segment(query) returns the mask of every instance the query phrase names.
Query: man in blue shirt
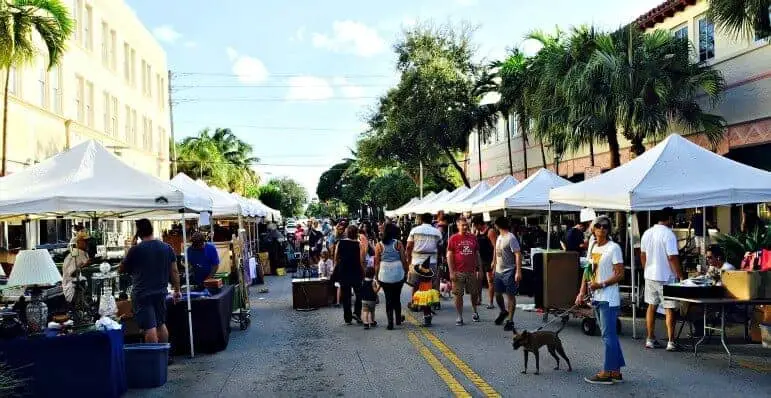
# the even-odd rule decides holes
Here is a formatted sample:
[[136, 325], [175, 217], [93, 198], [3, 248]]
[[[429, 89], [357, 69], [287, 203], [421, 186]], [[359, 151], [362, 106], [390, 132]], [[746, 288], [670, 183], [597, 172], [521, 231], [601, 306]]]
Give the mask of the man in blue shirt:
[[190, 268], [192, 272], [191, 279], [191, 283], [196, 286], [202, 286], [205, 280], [211, 278], [217, 270], [220, 263], [220, 260], [215, 246], [205, 241], [203, 234], [199, 232], [194, 232], [191, 238], [191, 245], [187, 250], [187, 256]]

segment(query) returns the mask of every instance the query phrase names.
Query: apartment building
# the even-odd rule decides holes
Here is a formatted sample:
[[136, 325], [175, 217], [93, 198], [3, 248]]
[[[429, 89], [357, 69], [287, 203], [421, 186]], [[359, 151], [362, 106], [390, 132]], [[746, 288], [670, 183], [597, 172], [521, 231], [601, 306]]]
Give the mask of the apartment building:
[[170, 111], [168, 105], [168, 71], [165, 51], [134, 13], [122, 0], [68, 0], [75, 25], [74, 33], [70, 39], [61, 64], [49, 70], [42, 54], [34, 64], [11, 69], [8, 132], [8, 169], [11, 173], [88, 139], [100, 141], [133, 167], [164, 179], [169, 179], [169, 163]]
[[[711, 64], [723, 73], [726, 83], [723, 101], [712, 112], [722, 115], [728, 123], [726, 138], [717, 149], [719, 153], [741, 162], [771, 171], [771, 159], [767, 155], [771, 149], [771, 46], [768, 39], [738, 38], [717, 28], [706, 17], [709, 0], [677, 0], [665, 2], [637, 19], [635, 23], [645, 31], [666, 30], [675, 35], [688, 38], [694, 47], [694, 60]], [[545, 164], [554, 170], [554, 159], [548, 148], [542, 153], [539, 143], [533, 140], [524, 145], [515, 118], [510, 118], [510, 137], [507, 136], [502, 117], [496, 132], [486, 141], [480, 142], [476, 134], [470, 135], [466, 169], [471, 180], [496, 180], [512, 172], [520, 180], [525, 177], [524, 162], [526, 157], [530, 174]], [[566, 154], [564, 159], [559, 160], [559, 174], [575, 181], [583, 180], [585, 173], [595, 171], [590, 167], [589, 148], [584, 148], [574, 153]], [[597, 144], [594, 148], [596, 166], [603, 170], [608, 168], [610, 160], [606, 145]], [[622, 162], [630, 160], [629, 144], [621, 136]], [[697, 134], [687, 137], [705, 146], [709, 145]], [[682, 132], [677, 127], [673, 127], [672, 132]], [[509, 140], [512, 153], [509, 157]], [[650, 147], [656, 143], [646, 143]]]

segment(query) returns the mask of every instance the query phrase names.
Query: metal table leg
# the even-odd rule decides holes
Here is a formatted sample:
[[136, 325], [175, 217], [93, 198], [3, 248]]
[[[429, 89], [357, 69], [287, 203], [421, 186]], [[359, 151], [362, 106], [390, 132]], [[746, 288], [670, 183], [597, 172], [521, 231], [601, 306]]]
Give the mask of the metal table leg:
[[708, 330], [707, 319], [707, 306], [705, 303], [703, 310], [703, 329], [701, 338], [694, 344], [694, 354], [698, 356], [698, 354], [697, 350], [699, 345], [703, 343], [703, 342], [706, 338]]
[[731, 359], [732, 361], [731, 353], [727, 345], [725, 338], [725, 315], [726, 311], [725, 310], [726, 306], [723, 304], [721, 304], [721, 342], [728, 356], [729, 368], [731, 365]]

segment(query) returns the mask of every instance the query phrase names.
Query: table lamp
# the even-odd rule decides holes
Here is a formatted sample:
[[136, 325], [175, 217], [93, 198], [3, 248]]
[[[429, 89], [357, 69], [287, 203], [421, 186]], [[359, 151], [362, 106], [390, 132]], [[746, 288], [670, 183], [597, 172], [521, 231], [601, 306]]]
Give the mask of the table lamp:
[[47, 323], [48, 310], [46, 304], [41, 301], [42, 287], [52, 286], [61, 281], [62, 277], [48, 251], [43, 249], [27, 250], [20, 251], [16, 258], [15, 263], [8, 280], [7, 286], [11, 287], [16, 286], [27, 286], [33, 288], [32, 296], [30, 302], [26, 307], [26, 314], [28, 327], [31, 333], [37, 333], [41, 332]]

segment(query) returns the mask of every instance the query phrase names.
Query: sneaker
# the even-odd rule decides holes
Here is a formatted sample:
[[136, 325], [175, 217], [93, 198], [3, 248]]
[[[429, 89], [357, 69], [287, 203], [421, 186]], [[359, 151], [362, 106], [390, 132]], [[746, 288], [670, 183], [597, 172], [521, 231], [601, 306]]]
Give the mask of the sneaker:
[[495, 320], [494, 322], [496, 325], [500, 325], [504, 323], [503, 322], [508, 315], [508, 312], [506, 311], [501, 311], [498, 316]]
[[371, 325], [370, 323], [371, 327], [375, 328], [373, 327], [377, 327], [378, 323], [376, 321], [372, 321]]
[[463, 319], [459, 317], [456, 320], [456, 326], [461, 326], [465, 323], [463, 323]]
[[513, 321], [509, 320], [505, 323], [504, 327], [504, 331], [511, 331], [515, 330]]
[[364, 329], [370, 329], [370, 324], [364, 324]]
[[472, 321], [475, 322], [480, 322], [480, 318], [478, 313], [474, 313], [472, 316]]
[[672, 341], [667, 342], [666, 351], [673, 352], [678, 351], [680, 350], [680, 346], [676, 343]]
[[403, 315], [396, 319], [396, 325], [399, 326], [406, 320], [405, 316]]
[[645, 348], [648, 349], [658, 349], [662, 348], [662, 347], [661, 343], [657, 340], [653, 339], [646, 339]]
[[611, 371], [610, 374], [610, 376], [613, 382], [616, 383], [623, 383], [623, 377], [621, 372], [619, 371]]
[[607, 372], [602, 371], [597, 374], [591, 377], [585, 377], [584, 380], [588, 383], [593, 384], [610, 385], [614, 384], [611, 374]]
[[491, 310], [497, 308], [492, 304], [490, 304], [486, 306], [486, 310], [487, 309]]
[[392, 330], [394, 329], [394, 325], [389, 323], [390, 324], [388, 324], [386, 329], [388, 330]]

